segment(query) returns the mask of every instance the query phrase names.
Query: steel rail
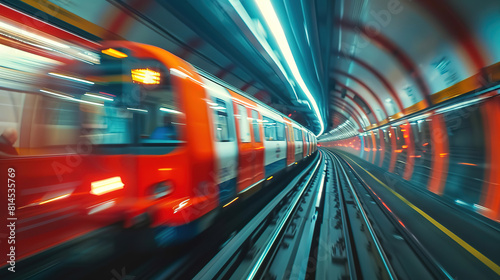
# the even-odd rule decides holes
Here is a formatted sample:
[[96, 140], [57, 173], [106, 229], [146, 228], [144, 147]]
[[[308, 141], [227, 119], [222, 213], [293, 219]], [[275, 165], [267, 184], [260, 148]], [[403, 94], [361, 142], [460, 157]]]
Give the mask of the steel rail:
[[[250, 221], [246, 227], [241, 230], [213, 257], [211, 261], [200, 270], [193, 279], [213, 279], [220, 278], [220, 274], [240, 251], [244, 244], [253, 237], [254, 233], [258, 232], [262, 224], [285, 197], [291, 193], [296, 185], [300, 182], [302, 178], [308, 176], [306, 187], [316, 173], [320, 164], [323, 159], [323, 155], [319, 152], [315, 163], [311, 163], [307, 169], [303, 171], [281, 192], [277, 195], [275, 199], [268, 204], [265, 208]], [[309, 176], [306, 174], [310, 172]]]
[[318, 162], [312, 175], [308, 179], [300, 191], [295, 197], [291, 204], [289, 205], [285, 215], [281, 220], [277, 227], [274, 230], [266, 246], [260, 255], [257, 261], [253, 266], [249, 274], [245, 279], [250, 280], [255, 279], [262, 267], [265, 261], [269, 256], [272, 253], [271, 250], [275, 245], [278, 239], [286, 229], [286, 225], [287, 225], [295, 210], [299, 205], [299, 201], [302, 199], [303, 195], [308, 188], [310, 184], [313, 177], [315, 177], [317, 169], [321, 162], [325, 162], [323, 156]]
[[410, 246], [417, 254], [422, 261], [441, 279], [447, 279], [451, 280], [454, 279], [444, 268], [432, 255], [422, 244], [413, 233], [403, 226], [398, 222], [399, 218], [392, 212], [387, 210], [382, 204], [383, 203], [381, 199], [367, 183], [361, 177], [357, 171], [346, 161], [340, 157], [343, 162], [350, 166], [353, 173], [356, 178], [361, 184], [369, 194], [370, 196], [377, 204], [383, 212], [389, 219], [389, 220], [402, 234], [407, 242]]
[[337, 194], [339, 201], [339, 207], [342, 207], [341, 214], [342, 225], [342, 229], [344, 240], [345, 245], [347, 253], [346, 255], [350, 278], [353, 279], [361, 279], [360, 271], [359, 264], [355, 257], [355, 251], [353, 251], [356, 245], [355, 245], [352, 234], [350, 230], [350, 222], [348, 221], [346, 204], [344, 198], [342, 187], [340, 185], [340, 172], [338, 163], [336, 164], [333, 156], [327, 152], [326, 153], [330, 156], [335, 173], [336, 177], [336, 182], [338, 194]]
[[344, 176], [351, 192], [357, 207], [360, 213], [367, 228], [371, 238], [374, 244], [378, 254], [390, 279], [395, 280], [397, 279], [396, 273], [394, 271], [386, 254], [385, 253], [379, 240], [375, 233], [375, 232], [362, 205], [349, 177], [345, 169], [337, 155], [334, 154], [329, 151], [326, 152], [329, 153], [333, 156], [338, 163], [338, 165]]

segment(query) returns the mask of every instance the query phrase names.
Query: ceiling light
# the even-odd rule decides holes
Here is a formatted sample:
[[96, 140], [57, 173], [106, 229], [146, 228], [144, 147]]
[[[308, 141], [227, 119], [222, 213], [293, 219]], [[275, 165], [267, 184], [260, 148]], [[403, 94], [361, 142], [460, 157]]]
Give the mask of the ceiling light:
[[318, 136], [322, 134], [324, 130], [324, 126], [322, 118], [317, 104], [314, 98], [307, 87], [301, 76], [295, 61], [286, 37], [280, 22], [270, 1], [271, 0], [256, 0], [257, 5], [268, 25], [277, 42], [282, 54], [287, 62], [289, 68], [296, 80], [299, 85], [304, 92], [311, 103], [320, 123], [320, 132], [315, 136]]

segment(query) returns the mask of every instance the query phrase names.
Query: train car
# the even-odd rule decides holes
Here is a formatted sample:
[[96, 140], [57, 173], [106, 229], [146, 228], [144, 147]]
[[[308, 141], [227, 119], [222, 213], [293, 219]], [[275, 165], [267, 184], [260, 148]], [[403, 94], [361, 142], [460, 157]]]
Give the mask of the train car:
[[287, 160], [288, 142], [286, 136], [284, 118], [278, 114], [266, 108], [261, 108], [263, 118], [262, 121], [264, 129], [265, 171], [265, 177], [268, 178], [274, 174], [286, 168], [287, 164]]
[[303, 154], [303, 158], [306, 158], [308, 156], [309, 150], [309, 145], [310, 145], [308, 136], [308, 132], [305, 130], [303, 130], [303, 138], [302, 140], [304, 144]]
[[0, 150], [1, 167], [13, 167], [18, 178], [16, 215], [21, 221], [18, 228], [18, 260], [106, 226], [119, 224], [126, 228], [146, 226], [154, 232], [154, 241], [159, 247], [192, 238], [211, 224], [222, 209], [239, 198], [261, 188], [262, 184], [314, 152], [315, 137], [303, 127], [269, 107], [211, 77], [163, 49], [138, 43], [121, 41], [103, 43], [100, 63], [71, 62], [51, 69], [35, 91], [8, 94], [24, 100], [11, 105], [16, 107], [16, 125], [1, 127], [8, 131], [17, 130], [19, 141], [15, 141], [12, 154]]

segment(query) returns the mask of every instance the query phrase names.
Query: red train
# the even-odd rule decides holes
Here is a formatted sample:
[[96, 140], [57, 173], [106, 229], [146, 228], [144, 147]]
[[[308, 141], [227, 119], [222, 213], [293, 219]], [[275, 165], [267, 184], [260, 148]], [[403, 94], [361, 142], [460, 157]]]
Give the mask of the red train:
[[[12, 196], [12, 213], [7, 217], [15, 219], [15, 256], [19, 260], [112, 224], [121, 224], [125, 227], [147, 226], [155, 230], [157, 244], [163, 245], [176, 240], [189, 238], [203, 230], [216, 218], [219, 210], [240, 198], [251, 195], [279, 174], [316, 152], [316, 137], [302, 126], [278, 112], [240, 92], [233, 90], [165, 50], [153, 46], [130, 42], [108, 42], [99, 47], [102, 52], [100, 62], [93, 55], [83, 59], [59, 59], [60, 55], [17, 44], [10, 45], [1, 40], [0, 47], [16, 47], [16, 54], [28, 57], [41, 55], [58, 66], [44, 73], [33, 74], [36, 86], [20, 89], [22, 82], [0, 91], [0, 101], [5, 108], [0, 118], [0, 169], [6, 182], [8, 176], [13, 182], [11, 188], [3, 188], [3, 194]], [[53, 44], [68, 34], [41, 42]], [[0, 246], [7, 250], [7, 243], [1, 242]], [[42, 30], [52, 26], [38, 25]]]

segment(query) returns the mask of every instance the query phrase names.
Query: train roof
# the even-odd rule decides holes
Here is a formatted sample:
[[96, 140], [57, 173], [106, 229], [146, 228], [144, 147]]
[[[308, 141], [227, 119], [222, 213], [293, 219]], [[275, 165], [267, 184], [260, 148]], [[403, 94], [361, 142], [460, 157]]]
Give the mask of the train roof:
[[281, 118], [286, 118], [290, 120], [294, 126], [302, 128], [305, 130], [310, 131], [295, 121], [287, 117], [279, 111], [264, 103], [252, 96], [235, 87], [220, 79], [216, 77], [204, 70], [194, 65], [191, 66], [196, 69], [197, 73], [201, 76], [232, 91], [245, 97], [257, 103], [259, 107], [260, 107], [275, 115], [274, 117], [278, 116]]

